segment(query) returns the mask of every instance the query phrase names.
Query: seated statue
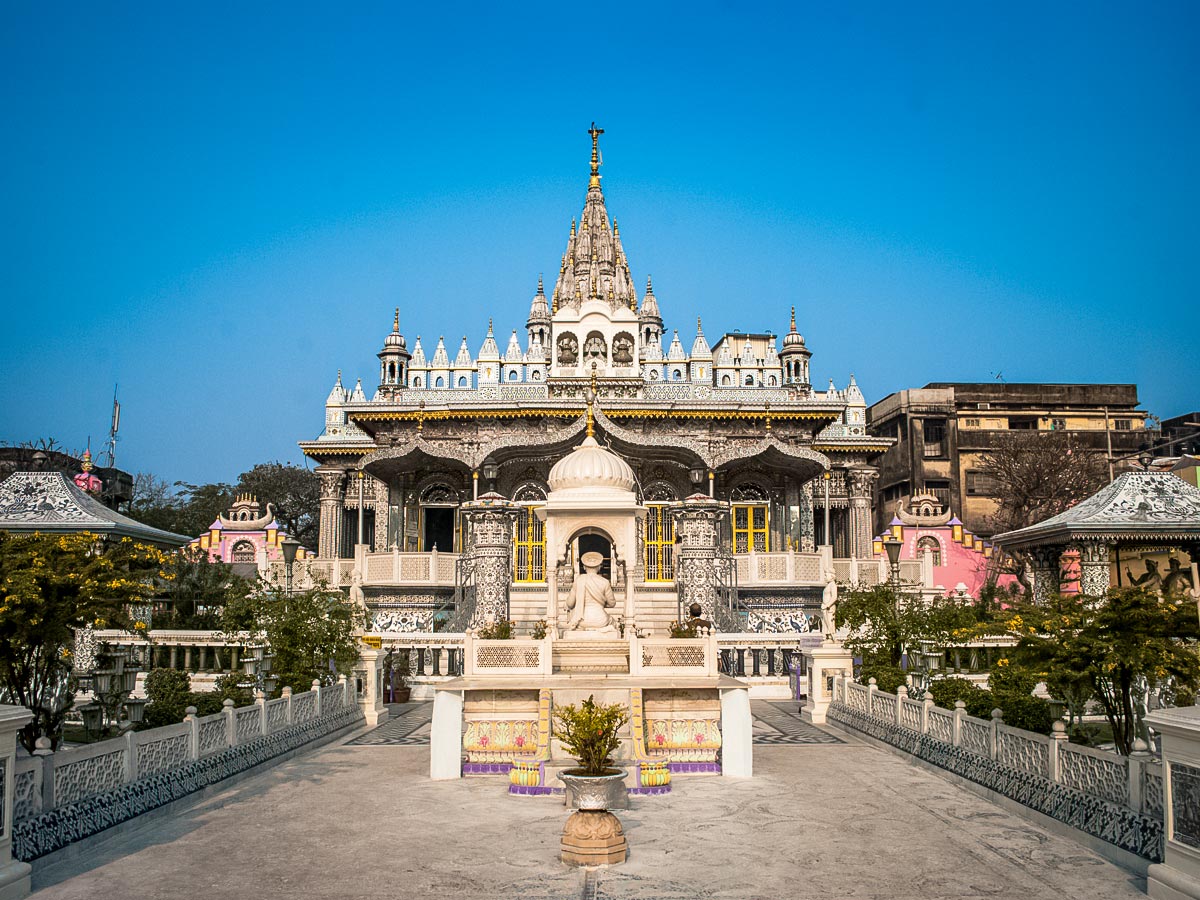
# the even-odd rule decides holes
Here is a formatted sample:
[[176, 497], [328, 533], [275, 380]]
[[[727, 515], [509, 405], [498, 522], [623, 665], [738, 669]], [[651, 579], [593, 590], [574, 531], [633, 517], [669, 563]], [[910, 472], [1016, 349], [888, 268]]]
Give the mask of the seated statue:
[[592, 551], [583, 554], [580, 559], [585, 569], [584, 573], [576, 576], [566, 600], [566, 609], [571, 612], [566, 631], [571, 632], [577, 631], [591, 634], [616, 636], [620, 633], [607, 610], [615, 607], [617, 602], [609, 580], [597, 573], [604, 559], [601, 553]]

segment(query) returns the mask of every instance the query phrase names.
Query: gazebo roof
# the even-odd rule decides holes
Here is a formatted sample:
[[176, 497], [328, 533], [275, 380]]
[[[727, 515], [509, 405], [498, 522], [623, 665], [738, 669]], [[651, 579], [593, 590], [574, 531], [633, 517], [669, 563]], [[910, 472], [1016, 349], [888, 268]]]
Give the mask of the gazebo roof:
[[1200, 542], [1200, 490], [1170, 472], [1132, 471], [1121, 475], [1106, 487], [1064, 512], [1032, 526], [996, 535], [992, 540], [1006, 548], [1064, 545], [1076, 540], [1087, 540], [1111, 542], [1148, 541], [1163, 543]]
[[145, 525], [109, 509], [80, 489], [64, 473], [56, 472], [17, 472], [0, 484], [0, 530], [13, 532], [72, 533], [88, 532], [100, 535], [129, 538], [163, 547], [178, 547], [190, 541], [187, 537]]

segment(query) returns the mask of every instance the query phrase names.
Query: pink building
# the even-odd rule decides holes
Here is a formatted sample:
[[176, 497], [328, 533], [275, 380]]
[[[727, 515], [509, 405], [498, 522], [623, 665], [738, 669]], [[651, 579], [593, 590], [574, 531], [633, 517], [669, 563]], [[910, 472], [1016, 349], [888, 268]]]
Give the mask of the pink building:
[[[219, 515], [206, 533], [192, 540], [187, 546], [205, 551], [210, 559], [239, 566], [254, 566], [258, 572], [265, 571], [268, 563], [282, 560], [282, 541], [288, 537], [274, 517], [274, 507], [269, 502], [264, 515], [256, 498], [248, 494], [237, 497], [227, 516]], [[297, 552], [296, 560], [308, 559], [311, 554], [302, 546]]]
[[[924, 555], [931, 556], [934, 585], [946, 591], [962, 591], [975, 598], [986, 582], [993, 563], [993, 546], [967, 530], [959, 519], [943, 507], [937, 497], [932, 494], [919, 493], [907, 499], [911, 509], [905, 509], [903, 500], [899, 502], [888, 531], [873, 540], [873, 552], [878, 557], [887, 557], [882, 541], [890, 535], [901, 540], [900, 560], [919, 560]], [[1014, 575], [1003, 574], [997, 578], [997, 585], [1004, 590], [1018, 581]]]

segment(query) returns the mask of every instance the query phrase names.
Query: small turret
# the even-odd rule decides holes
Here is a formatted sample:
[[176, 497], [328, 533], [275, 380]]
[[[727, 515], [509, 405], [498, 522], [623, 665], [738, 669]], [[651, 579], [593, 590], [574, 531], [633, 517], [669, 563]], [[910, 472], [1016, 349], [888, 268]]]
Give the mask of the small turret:
[[806, 346], [802, 335], [797, 331], [794, 305], [791, 310], [791, 318], [789, 332], [784, 336], [782, 349], [778, 357], [783, 369], [784, 384], [793, 386], [805, 394], [811, 391], [809, 372], [809, 363], [811, 353]]
[[518, 382], [523, 380], [523, 372], [524, 355], [521, 349], [515, 328], [511, 334], [505, 353], [503, 364], [503, 380], [507, 382]]
[[468, 346], [466, 335], [462, 340], [454, 361], [451, 379], [452, 386], [461, 389], [469, 389], [471, 385], [471, 379], [474, 372], [474, 366]]
[[651, 279], [648, 275], [646, 290], [639, 314], [639, 329], [641, 333], [643, 344], [652, 344], [662, 337], [663, 329], [663, 322], [653, 288]]
[[500, 356], [497, 344], [495, 340], [492, 322], [489, 318], [488, 330], [477, 358], [477, 381], [478, 385], [498, 383], [500, 377]]
[[361, 378], [359, 378], [356, 383], [356, 387], [350, 397], [349, 402], [352, 403], [363, 403], [367, 402], [362, 386]]
[[425, 388], [429, 386], [428, 379], [428, 364], [423, 349], [419, 334], [415, 340], [412, 357], [409, 366], [409, 385], [414, 388]]
[[407, 369], [412, 356], [407, 350], [405, 338], [399, 331], [399, 308], [396, 307], [392, 331], [385, 338], [383, 349], [377, 354], [380, 360], [380, 377], [379, 388], [382, 392], [385, 388], [402, 386], [407, 383]]
[[703, 332], [701, 319], [697, 316], [697, 332], [693, 342], [690, 357], [690, 380], [694, 382], [711, 383], [713, 379], [713, 355]]
[[544, 292], [543, 279], [539, 273], [536, 295], [531, 302], [530, 314], [526, 326], [530, 345], [536, 340], [544, 346], [548, 343], [551, 332], [551, 316], [550, 307]]

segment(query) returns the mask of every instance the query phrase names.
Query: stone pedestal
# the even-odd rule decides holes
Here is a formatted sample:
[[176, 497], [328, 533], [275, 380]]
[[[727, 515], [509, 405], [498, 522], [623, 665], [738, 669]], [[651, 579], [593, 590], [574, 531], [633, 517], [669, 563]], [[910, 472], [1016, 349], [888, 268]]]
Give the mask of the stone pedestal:
[[753, 719], [751, 711], [748, 687], [740, 686], [735, 688], [725, 688], [720, 691], [722, 744], [721, 762], [721, 773], [723, 777], [753, 777]]
[[620, 820], [611, 812], [604, 810], [578, 810], [570, 816], [564, 826], [561, 843], [561, 858], [564, 863], [577, 866], [592, 866], [625, 863], [627, 856], [627, 843]]
[[1150, 866], [1147, 875], [1147, 894], [1157, 900], [1200, 900], [1200, 707], [1193, 707], [1157, 710], [1146, 717], [1145, 722], [1163, 736], [1163, 800], [1166, 831], [1165, 857], [1163, 863]]
[[832, 679], [842, 673], [849, 675], [853, 673], [853, 657], [841, 643], [834, 641], [828, 641], [818, 646], [803, 650], [807, 665], [809, 682], [807, 699], [801, 713], [803, 720], [818, 725], [825, 724], [827, 711], [832, 698]]
[[368, 726], [374, 726], [386, 720], [390, 713], [384, 704], [382, 679], [383, 675], [383, 653], [379, 650], [364, 645], [359, 652], [360, 656], [357, 671], [363, 682], [363, 690], [358, 700]]
[[13, 814], [13, 784], [16, 760], [16, 733], [32, 719], [32, 713], [20, 706], [0, 705], [0, 771], [4, 776], [0, 781], [0, 803], [4, 804], [0, 810], [0, 892], [0, 900], [18, 900], [27, 896], [31, 889], [31, 867], [26, 863], [13, 859], [11, 849], [11, 826]]
[[434, 696], [434, 706], [431, 727], [430, 752], [430, 778], [435, 781], [462, 778], [462, 761], [463, 743], [462, 738], [464, 691], [438, 690]]

